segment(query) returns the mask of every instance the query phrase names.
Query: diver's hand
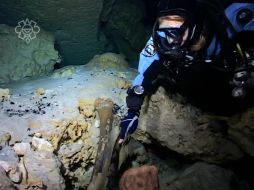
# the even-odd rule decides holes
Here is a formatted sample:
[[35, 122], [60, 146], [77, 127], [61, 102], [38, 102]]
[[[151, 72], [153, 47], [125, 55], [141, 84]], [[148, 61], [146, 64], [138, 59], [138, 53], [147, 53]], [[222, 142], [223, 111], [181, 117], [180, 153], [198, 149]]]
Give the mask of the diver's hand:
[[136, 129], [138, 125], [138, 122], [139, 112], [128, 111], [127, 115], [121, 120], [120, 127], [121, 128], [120, 133], [120, 137], [118, 142], [119, 144], [123, 143], [123, 142], [129, 134], [132, 134]]

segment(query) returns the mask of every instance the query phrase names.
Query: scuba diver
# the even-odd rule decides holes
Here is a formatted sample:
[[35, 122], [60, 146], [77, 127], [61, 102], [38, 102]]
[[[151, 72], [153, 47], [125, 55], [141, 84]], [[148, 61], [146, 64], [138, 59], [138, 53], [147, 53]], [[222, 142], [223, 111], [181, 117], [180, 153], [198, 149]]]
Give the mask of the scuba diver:
[[254, 67], [254, 1], [240, 0], [236, 1], [228, 0], [161, 0], [158, 5], [158, 16], [153, 28], [152, 36], [148, 41], [145, 47], [140, 54], [139, 64], [138, 69], [139, 73], [133, 82], [132, 86], [127, 92], [126, 102], [128, 108], [128, 112], [122, 120], [120, 125], [121, 129], [119, 143], [120, 144], [125, 140], [127, 136], [135, 131], [138, 125], [139, 114], [144, 98], [147, 94], [151, 93], [151, 89], [158, 76], [163, 75], [168, 79], [169, 83], [174, 84], [180, 83], [184, 80], [192, 80], [197, 71], [203, 72], [199, 68], [207, 65], [211, 68], [217, 69], [223, 71], [228, 84], [231, 88], [231, 95], [235, 98], [241, 98], [245, 96], [249, 80]]

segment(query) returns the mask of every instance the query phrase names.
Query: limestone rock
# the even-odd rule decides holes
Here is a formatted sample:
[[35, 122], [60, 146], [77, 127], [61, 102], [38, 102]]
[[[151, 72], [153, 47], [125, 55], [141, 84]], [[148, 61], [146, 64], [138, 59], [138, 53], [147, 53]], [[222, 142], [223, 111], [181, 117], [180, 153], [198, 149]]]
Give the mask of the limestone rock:
[[81, 167], [77, 169], [74, 173], [74, 177], [77, 178], [78, 184], [77, 182], [78, 186], [83, 187], [87, 187], [89, 185], [91, 177], [92, 177], [93, 169], [93, 167], [91, 167], [87, 169]]
[[34, 132], [34, 136], [38, 138], [42, 138], [42, 134], [40, 132], [36, 132], [35, 134]]
[[[103, 9], [104, 12], [109, 11], [111, 7], [112, 10], [109, 18], [102, 30], [112, 46], [112, 49], [116, 49], [119, 52], [124, 54], [129, 60], [134, 61], [138, 60], [138, 56], [141, 50], [144, 46], [150, 35], [146, 32], [147, 28], [139, 21], [144, 20], [145, 14], [145, 5], [143, 1], [134, 1], [116, 1], [112, 7], [104, 6]], [[152, 1], [148, 3], [152, 5]], [[105, 17], [100, 19], [102, 20], [106, 18]], [[151, 28], [147, 30], [151, 30]]]
[[78, 143], [69, 144], [65, 144], [61, 146], [58, 152], [58, 153], [60, 157], [68, 158], [72, 159], [70, 158], [76, 154], [81, 151], [81, 150], [84, 145], [82, 142], [76, 142]]
[[0, 151], [0, 165], [4, 168], [6, 172], [8, 172], [14, 168], [15, 168], [18, 162], [18, 158], [14, 151], [13, 151], [11, 147], [7, 146], [4, 146]]
[[13, 148], [16, 154], [19, 155], [23, 156], [28, 153], [31, 149], [31, 148], [29, 143], [15, 143]]
[[230, 127], [228, 132], [230, 136], [238, 146], [248, 154], [253, 157], [254, 157], [254, 107], [252, 107], [250, 108], [242, 114], [237, 115], [231, 118], [230, 119]]
[[89, 118], [90, 117], [94, 117], [95, 114], [94, 111], [93, 103], [94, 105], [94, 100], [84, 99], [79, 99], [78, 106], [80, 114], [84, 115], [84, 116]]
[[31, 129], [36, 129], [41, 128], [42, 124], [39, 122], [37, 122], [33, 120], [29, 120], [28, 127]]
[[96, 151], [93, 146], [90, 145], [92, 144], [85, 144], [81, 142], [83, 141], [78, 141], [78, 142], [61, 146], [58, 152], [58, 156], [63, 164], [65, 171], [64, 175], [70, 178], [74, 178], [76, 179], [71, 181], [74, 186], [75, 184], [83, 187], [88, 185], [90, 181], [91, 177], [91, 173], [93, 168], [91, 165], [95, 162]]
[[[12, 26], [16, 26], [18, 22], [26, 18], [26, 17], [35, 21], [40, 28], [51, 32], [55, 36], [56, 40], [55, 44], [61, 52], [64, 62], [67, 65], [73, 64], [74, 65], [82, 65], [88, 62], [96, 53], [105, 51], [105, 40], [98, 41], [96, 37], [98, 28], [97, 24], [99, 15], [102, 5], [102, 0], [98, 0], [96, 1], [92, 0], [78, 1], [74, 2], [67, 0], [61, 0], [55, 1], [49, 0], [45, 0], [42, 2], [25, 0], [25, 2], [17, 1], [19, 2], [10, 1], [6, 1], [0, 4], [0, 8], [1, 12], [0, 19]], [[49, 47], [47, 51], [51, 51]], [[40, 32], [38, 36], [42, 33]]]
[[25, 167], [27, 170], [28, 177], [27, 182], [29, 186], [42, 186], [43, 188], [43, 185], [47, 186], [47, 189], [57, 190], [61, 190], [65, 189], [65, 185], [63, 177], [61, 176], [60, 169], [61, 165], [59, 161], [55, 155], [50, 152], [38, 151], [30, 151], [29, 154], [24, 155], [24, 163]]
[[16, 163], [5, 161], [0, 160], [0, 167], [2, 167], [8, 174], [8, 176], [13, 182], [18, 183], [21, 181], [22, 177], [22, 175], [20, 171], [19, 170], [18, 164]]
[[18, 159], [14, 152], [9, 146], [4, 146], [0, 152], [0, 166], [7, 172], [9, 177], [13, 182], [17, 183], [21, 181], [21, 172], [19, 170], [18, 163]]
[[14, 186], [10, 179], [6, 176], [5, 170], [0, 166], [0, 190], [14, 190], [17, 188], [14, 188]]
[[22, 174], [22, 179], [21, 184], [27, 184], [27, 179], [28, 177], [27, 170], [24, 163], [24, 157], [20, 157], [20, 161], [18, 165], [19, 167], [19, 169]]
[[[4, 89], [0, 88], [0, 102], [3, 101], [9, 100], [10, 98], [10, 94], [9, 89]], [[0, 82], [1, 84], [1, 80], [0, 78]]]
[[138, 190], [142, 189], [149, 190], [159, 190], [158, 171], [158, 169], [154, 166], [149, 166], [145, 165], [137, 168], [133, 168], [129, 169], [126, 171], [124, 173], [121, 177], [119, 184], [119, 189], [122, 190]]
[[68, 66], [64, 67], [60, 69], [55, 70], [53, 74], [52, 75], [53, 78], [57, 78], [70, 77], [75, 73], [77, 68], [74, 66]]
[[45, 90], [42, 88], [38, 88], [35, 92], [36, 95], [39, 96], [43, 96], [45, 94]]
[[132, 165], [133, 167], [133, 163], [134, 164], [138, 166], [145, 164], [148, 160], [148, 156], [144, 146], [140, 143], [139, 142], [134, 140], [135, 139], [130, 139], [130, 141], [120, 149], [118, 161], [118, 169], [120, 169], [122, 165], [127, 159], [127, 158], [131, 157], [135, 157], [135, 163], [133, 160]]
[[242, 157], [243, 154], [239, 148], [232, 142], [228, 139], [226, 133], [214, 130], [215, 127], [221, 128], [226, 127], [215, 122], [199, 110], [191, 105], [186, 104], [180, 96], [168, 95], [162, 87], [160, 87], [155, 94], [153, 94], [149, 102], [144, 105], [140, 119], [139, 130], [136, 134], [136, 138], [144, 141], [151, 142], [151, 139], [155, 139], [160, 144], [167, 147], [172, 150], [195, 159], [200, 159], [216, 163], [226, 162], [230, 160], [236, 160]]
[[170, 184], [170, 185], [167, 190], [195, 190], [199, 189], [206, 190], [228, 190], [237, 189], [241, 189], [237, 188], [239, 184], [234, 174], [230, 171], [215, 165], [211, 165], [204, 163], [199, 162], [201, 163], [197, 163], [190, 167], [186, 169], [179, 179]]
[[59, 62], [59, 58], [58, 53], [54, 48], [54, 39], [52, 35], [46, 32], [41, 29], [39, 34], [37, 35], [35, 39], [31, 40], [29, 44], [26, 44], [26, 42], [18, 38], [18, 35], [13, 28], [6, 25], [0, 25], [0, 49], [2, 50], [0, 53], [0, 68], [1, 66], [0, 75], [0, 83], [6, 83], [12, 80], [18, 80], [22, 79], [26, 77], [33, 77], [45, 75], [53, 71], [55, 62]]
[[10, 140], [11, 140], [11, 134], [8, 132], [6, 132], [2, 134], [1, 133], [0, 131], [0, 144], [7, 145], [8, 145]]
[[33, 137], [32, 140], [32, 144], [35, 149], [40, 151], [44, 151], [53, 152], [54, 150], [54, 148], [52, 144], [46, 140], [41, 138]]
[[82, 115], [69, 119], [65, 119], [60, 122], [56, 124], [56, 128], [50, 131], [44, 131], [43, 137], [47, 139], [47, 140], [51, 142], [55, 150], [59, 150], [58, 149], [60, 145], [60, 141], [64, 142], [71, 143], [78, 141], [80, 138], [84, 141], [88, 142], [91, 137], [90, 130], [92, 120], [91, 122], [89, 119], [93, 120], [93, 118], [88, 118], [84, 119]]
[[20, 171], [18, 165], [16, 168], [10, 171], [8, 175], [11, 180], [15, 183], [17, 183], [21, 182], [22, 178], [22, 173]]
[[[96, 150], [96, 143], [91, 140], [94, 137], [92, 125], [94, 118], [89, 117], [85, 117], [81, 114], [76, 117], [71, 119], [67, 119], [67, 118], [56, 124], [55, 129], [48, 132], [49, 133], [43, 132], [43, 138], [47, 138], [53, 145], [54, 149], [57, 153], [58, 157], [63, 165], [64, 171], [63, 175], [67, 178], [70, 178], [72, 182], [72, 185], [78, 186], [82, 185], [87, 186], [87, 182], [89, 182], [91, 177], [89, 173], [92, 168], [93, 163], [94, 164], [97, 151]], [[92, 116], [95, 113], [91, 112]]]
[[122, 89], [126, 89], [130, 88], [132, 84], [127, 80], [122, 78], [121, 78], [116, 81], [117, 87], [117, 88]]
[[110, 53], [106, 53], [99, 55], [95, 55], [86, 65], [86, 67], [90, 68], [105, 69], [115, 69], [119, 70], [128, 68], [128, 62], [126, 61], [124, 56], [120, 54]]

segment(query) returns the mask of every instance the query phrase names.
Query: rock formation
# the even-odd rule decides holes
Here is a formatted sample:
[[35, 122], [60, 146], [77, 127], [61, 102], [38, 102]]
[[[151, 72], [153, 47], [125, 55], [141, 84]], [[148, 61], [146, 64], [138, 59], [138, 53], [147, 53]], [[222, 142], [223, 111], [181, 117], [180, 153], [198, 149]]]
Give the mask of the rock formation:
[[6, 175], [6, 174], [5, 170], [1, 167], [0, 168], [0, 190], [15, 190], [14, 184], [12, 182]]
[[9, 100], [10, 96], [10, 94], [9, 89], [4, 89], [0, 88], [0, 101], [4, 101]]
[[198, 162], [185, 170], [183, 174], [177, 179], [171, 183], [167, 189], [170, 190], [198, 190], [196, 189], [209, 190], [211, 189], [216, 190], [230, 190], [234, 189], [245, 190], [247, 188], [241, 187], [239, 182], [235, 176], [232, 171], [227, 170], [215, 165], [211, 165], [204, 163], [200, 163]]
[[[126, 94], [126, 89], [130, 84], [130, 79], [135, 74], [133, 70], [126, 68], [126, 62], [122, 56], [108, 53], [97, 57], [96, 61], [91, 62], [89, 66], [78, 66], [68, 67], [55, 71], [54, 74], [36, 79], [26, 80], [10, 84], [8, 89], [2, 88], [0, 94], [2, 99], [0, 103], [0, 164], [4, 169], [7, 176], [15, 185], [19, 189], [63, 189], [86, 188], [89, 184], [93, 174], [97, 154], [99, 134], [100, 129], [106, 129], [111, 123], [116, 114], [122, 115], [126, 109], [123, 105]], [[105, 70], [102, 66], [108, 66], [99, 62], [108, 63], [110, 70]], [[105, 171], [107, 171], [110, 161], [109, 159], [105, 165]], [[116, 131], [114, 138], [117, 138], [119, 128], [115, 126]], [[119, 119], [113, 125], [118, 126]], [[91, 65], [99, 65], [96, 68]], [[117, 68], [121, 66], [121, 71]], [[113, 148], [109, 151], [113, 152]]]
[[7, 83], [13, 80], [18, 80], [23, 79], [27, 77], [35, 77], [44, 75], [48, 74], [52, 72], [56, 63], [61, 61], [60, 60], [58, 53], [54, 48], [54, 37], [49, 33], [41, 29], [39, 34], [32, 40], [28, 44], [24, 41], [20, 39], [15, 31], [14, 27], [7, 26], [2, 24], [0, 27], [0, 50], [1, 48], [0, 57], [0, 68], [1, 66], [0, 75], [0, 83]]
[[228, 133], [229, 133], [231, 139], [245, 152], [252, 157], [254, 157], [254, 107], [251, 107], [244, 112], [240, 114], [235, 115], [234, 117], [230, 118], [229, 122], [228, 122], [230, 126]]
[[1, 13], [0, 18], [6, 24], [13, 26], [17, 26], [19, 22], [27, 18], [36, 22], [39, 27], [52, 33], [56, 40], [55, 45], [60, 52], [64, 63], [66, 63], [60, 66], [66, 66], [71, 64], [76, 65], [82, 65], [88, 62], [93, 56], [99, 52], [105, 52], [104, 48], [105, 40], [100, 42], [96, 39], [99, 15], [99, 13], [102, 7], [102, 0], [94, 1], [90, 0], [71, 2], [67, 0], [62, 0], [56, 1], [46, 0], [42, 3], [38, 1], [33, 1], [27, 0], [20, 2], [18, 2], [3, 0], [0, 6]]
[[227, 131], [227, 119], [225, 122], [221, 121], [222, 118], [215, 115], [207, 114], [203, 112], [194, 106], [185, 102], [185, 100], [179, 95], [169, 95], [161, 86], [156, 93], [152, 95], [143, 107], [140, 119], [139, 132], [136, 137], [138, 139], [145, 142], [150, 143], [154, 140], [163, 146], [165, 146], [174, 151], [193, 159], [201, 159], [208, 162], [219, 163], [227, 162], [231, 160], [239, 160], [243, 155], [242, 150], [233, 142], [225, 131]]
[[[118, 52], [124, 54], [128, 60], [132, 62], [138, 60], [138, 56], [141, 50], [148, 39], [150, 35], [146, 31], [147, 27], [142, 22], [144, 19], [146, 12], [144, 2], [135, 0], [125, 1], [124, 0], [112, 1], [105, 0], [105, 5], [108, 5], [103, 7], [102, 14], [106, 16], [105, 18], [100, 18], [101, 23], [102, 25], [100, 29], [105, 36], [108, 42], [108, 46], [112, 49], [109, 51]], [[150, 29], [153, 27], [149, 27], [149, 31]], [[110, 14], [110, 17], [107, 15]]]

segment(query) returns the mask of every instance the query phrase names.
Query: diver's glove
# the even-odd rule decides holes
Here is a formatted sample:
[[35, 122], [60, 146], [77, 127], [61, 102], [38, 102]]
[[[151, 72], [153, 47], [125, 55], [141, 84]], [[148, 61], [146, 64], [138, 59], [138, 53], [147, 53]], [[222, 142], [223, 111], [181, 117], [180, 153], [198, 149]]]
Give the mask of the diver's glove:
[[145, 95], [143, 86], [139, 85], [138, 86], [134, 86], [127, 91], [128, 96], [126, 98], [127, 107], [129, 108], [128, 111], [128, 112], [125, 117], [121, 120], [120, 127], [121, 128], [120, 133], [119, 143], [121, 144], [126, 138], [129, 135], [133, 133], [136, 129], [138, 125], [139, 112], [143, 103], [144, 97]]
[[121, 120], [120, 126], [121, 130], [120, 129], [120, 134], [119, 139], [120, 137], [119, 143], [121, 143], [125, 140], [127, 136], [133, 133], [136, 129], [138, 125], [139, 112], [128, 111], [128, 112], [125, 117]]

